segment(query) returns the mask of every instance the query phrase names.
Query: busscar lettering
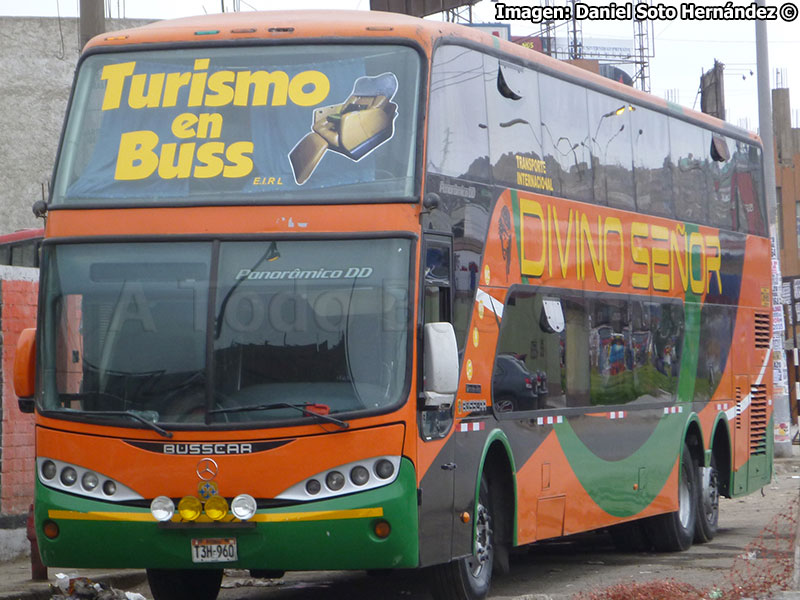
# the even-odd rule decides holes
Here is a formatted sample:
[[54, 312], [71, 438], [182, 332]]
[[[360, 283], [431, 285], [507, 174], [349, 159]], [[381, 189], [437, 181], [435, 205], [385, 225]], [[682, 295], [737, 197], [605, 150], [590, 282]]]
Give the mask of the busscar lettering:
[[567, 208], [522, 197], [519, 202], [520, 246], [520, 265], [522, 275], [538, 279], [545, 275], [584, 281], [591, 280], [603, 286], [619, 287], [626, 283], [636, 289], [667, 293], [690, 291], [694, 294], [722, 293], [722, 258], [719, 234], [688, 231], [683, 223], [669, 226], [638, 221], [624, 223], [618, 216], [590, 214], [579, 209]]
[[176, 443], [174, 444], [164, 444], [163, 449], [163, 454], [180, 455], [223, 455], [246, 454], [253, 453], [252, 443]]

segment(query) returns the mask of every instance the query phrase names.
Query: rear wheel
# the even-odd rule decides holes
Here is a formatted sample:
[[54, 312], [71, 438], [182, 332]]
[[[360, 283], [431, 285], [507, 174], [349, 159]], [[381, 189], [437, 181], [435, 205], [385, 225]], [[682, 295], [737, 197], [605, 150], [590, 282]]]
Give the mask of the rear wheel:
[[718, 528], [720, 491], [719, 486], [719, 474], [713, 454], [709, 467], [698, 467], [697, 471], [698, 475], [697, 520], [694, 537], [694, 543], [704, 543], [712, 540], [715, 536]]
[[481, 480], [478, 503], [475, 512], [474, 536], [474, 554], [442, 565], [437, 565], [431, 568], [431, 593], [436, 600], [481, 600], [487, 596], [490, 586], [495, 553], [493, 525], [493, 515], [488, 482], [485, 474]]
[[223, 573], [221, 569], [208, 570], [192, 569], [177, 570], [169, 569], [147, 569], [148, 583], [154, 600], [216, 600], [221, 584]]
[[670, 552], [687, 550], [692, 545], [697, 519], [697, 497], [698, 493], [697, 470], [688, 446], [684, 444], [681, 459], [678, 490], [678, 510], [672, 513], [656, 516], [649, 521], [649, 537], [657, 550]]

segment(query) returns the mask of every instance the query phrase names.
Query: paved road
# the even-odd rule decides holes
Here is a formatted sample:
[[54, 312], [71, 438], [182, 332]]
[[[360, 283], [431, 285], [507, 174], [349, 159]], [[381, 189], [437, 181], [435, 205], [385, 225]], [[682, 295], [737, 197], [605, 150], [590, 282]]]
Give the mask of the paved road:
[[[615, 584], [672, 579], [705, 588], [715, 585], [722, 587], [731, 583], [733, 569], [761, 575], [780, 568], [777, 558], [791, 565], [791, 540], [797, 523], [787, 519], [776, 519], [775, 515], [785, 512], [792, 501], [797, 501], [800, 481], [800, 467], [788, 464], [763, 491], [741, 499], [722, 501], [719, 533], [711, 543], [695, 546], [687, 552], [672, 554], [620, 552], [615, 550], [608, 535], [599, 533], [583, 535], [557, 542], [542, 543], [516, 553], [512, 558], [511, 573], [494, 581], [491, 598], [549, 598], [556, 600], [572, 598], [575, 594]], [[389, 600], [431, 600], [418, 572], [404, 572], [372, 576], [362, 572], [291, 573], [281, 580], [250, 580], [245, 572], [233, 573], [224, 578], [220, 600], [371, 600], [378, 598]], [[755, 542], [766, 527], [770, 527], [762, 544]], [[149, 590], [143, 586], [136, 590], [150, 597]]]

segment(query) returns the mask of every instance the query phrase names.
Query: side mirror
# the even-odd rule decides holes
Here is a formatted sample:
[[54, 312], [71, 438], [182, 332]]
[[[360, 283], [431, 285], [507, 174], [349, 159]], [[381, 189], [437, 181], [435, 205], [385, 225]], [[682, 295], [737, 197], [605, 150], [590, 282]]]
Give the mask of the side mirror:
[[14, 386], [18, 401], [20, 411], [24, 413], [32, 413], [34, 409], [33, 397], [35, 392], [35, 364], [36, 348], [35, 339], [36, 329], [30, 328], [22, 330], [17, 342], [14, 363]]
[[424, 392], [425, 406], [435, 408], [447, 408], [452, 405], [457, 391], [459, 375], [457, 343], [454, 330], [451, 324], [446, 322], [424, 324]]

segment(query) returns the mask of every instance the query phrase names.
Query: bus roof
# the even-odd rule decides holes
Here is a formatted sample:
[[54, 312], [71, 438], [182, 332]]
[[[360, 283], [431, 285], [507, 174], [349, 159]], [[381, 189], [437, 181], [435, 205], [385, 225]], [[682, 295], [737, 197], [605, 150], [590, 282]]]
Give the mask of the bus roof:
[[181, 43], [207, 44], [211, 42], [224, 42], [254, 40], [267, 41], [321, 39], [328, 41], [393, 37], [413, 40], [429, 53], [439, 40], [464, 41], [501, 51], [573, 80], [579, 80], [594, 87], [637, 102], [655, 107], [740, 137], [747, 137], [760, 144], [758, 136], [712, 116], [675, 104], [536, 51], [498, 38], [477, 29], [451, 23], [421, 19], [401, 14], [377, 11], [337, 10], [296, 10], [291, 11], [235, 12], [212, 14], [158, 21], [137, 28], [105, 33], [95, 37], [87, 43], [84, 52], [103, 47]]

